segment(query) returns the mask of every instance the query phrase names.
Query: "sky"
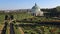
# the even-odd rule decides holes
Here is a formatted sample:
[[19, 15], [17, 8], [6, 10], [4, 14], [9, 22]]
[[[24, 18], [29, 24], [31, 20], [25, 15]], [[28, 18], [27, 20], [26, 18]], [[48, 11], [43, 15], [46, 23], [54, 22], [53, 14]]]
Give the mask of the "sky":
[[35, 4], [35, 3], [41, 8], [53, 8], [57, 6], [60, 6], [60, 0], [0, 0], [0, 10], [8, 10], [12, 9], [10, 10], [19, 9], [31, 9]]

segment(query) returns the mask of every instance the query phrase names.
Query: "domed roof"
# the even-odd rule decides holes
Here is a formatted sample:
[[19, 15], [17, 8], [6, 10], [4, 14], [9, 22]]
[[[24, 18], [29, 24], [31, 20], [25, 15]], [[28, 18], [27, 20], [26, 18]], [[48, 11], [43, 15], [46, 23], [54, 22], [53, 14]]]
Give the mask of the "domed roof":
[[35, 6], [32, 7], [32, 9], [40, 9], [39, 5], [38, 7], [36, 3], [35, 2]]

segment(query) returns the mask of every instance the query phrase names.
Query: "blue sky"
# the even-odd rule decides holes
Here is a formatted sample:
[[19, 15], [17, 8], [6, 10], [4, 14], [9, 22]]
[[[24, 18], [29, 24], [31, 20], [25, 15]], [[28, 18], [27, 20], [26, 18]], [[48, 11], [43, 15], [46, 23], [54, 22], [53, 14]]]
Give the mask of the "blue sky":
[[11, 9], [31, 9], [32, 7], [33, 5], [34, 7], [35, 1], [39, 7], [42, 8], [52, 8], [58, 6], [60, 6], [60, 0], [0, 0], [0, 10], [4, 10]]

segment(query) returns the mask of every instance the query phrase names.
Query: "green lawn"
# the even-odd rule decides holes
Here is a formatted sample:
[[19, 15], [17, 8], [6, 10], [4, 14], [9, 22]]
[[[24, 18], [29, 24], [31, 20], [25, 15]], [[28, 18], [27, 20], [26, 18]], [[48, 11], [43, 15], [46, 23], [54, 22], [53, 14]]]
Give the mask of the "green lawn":
[[0, 14], [0, 23], [3, 23], [4, 21], [5, 14]]

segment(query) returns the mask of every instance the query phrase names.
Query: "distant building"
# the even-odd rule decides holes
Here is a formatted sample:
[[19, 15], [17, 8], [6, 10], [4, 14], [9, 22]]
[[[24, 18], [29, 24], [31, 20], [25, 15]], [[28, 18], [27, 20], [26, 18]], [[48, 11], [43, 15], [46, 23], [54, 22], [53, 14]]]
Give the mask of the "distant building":
[[35, 5], [30, 9], [23, 9], [11, 10], [0, 10], [0, 13], [17, 13], [15, 14], [21, 13], [25, 13], [32, 14], [34, 16], [39, 16], [52, 17], [60, 17], [60, 6], [53, 8], [45, 8], [41, 9], [35, 2]]
[[32, 7], [31, 12], [33, 16], [43, 16], [43, 12], [41, 11], [39, 6], [35, 3], [36, 4]]

